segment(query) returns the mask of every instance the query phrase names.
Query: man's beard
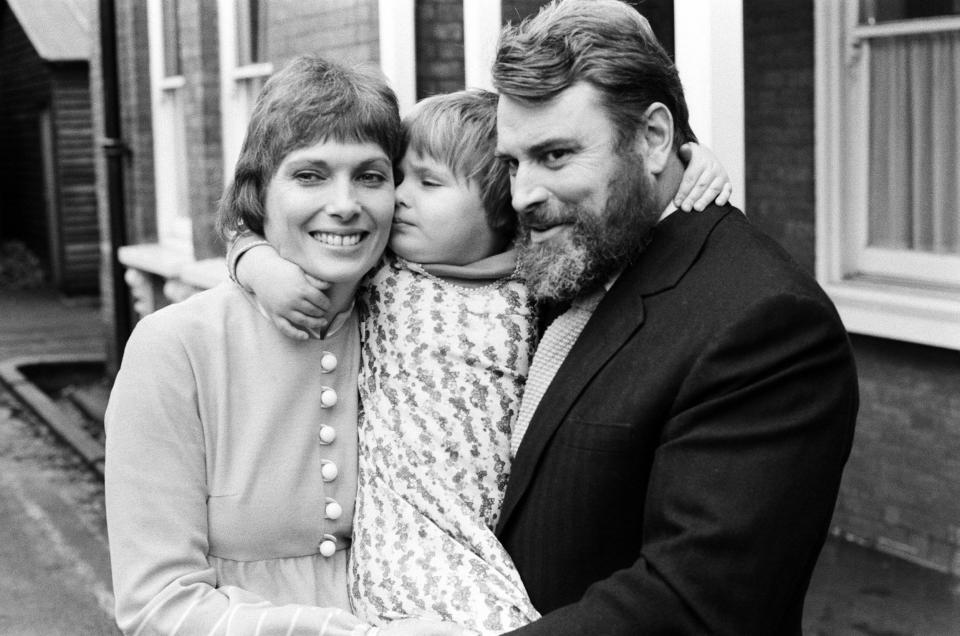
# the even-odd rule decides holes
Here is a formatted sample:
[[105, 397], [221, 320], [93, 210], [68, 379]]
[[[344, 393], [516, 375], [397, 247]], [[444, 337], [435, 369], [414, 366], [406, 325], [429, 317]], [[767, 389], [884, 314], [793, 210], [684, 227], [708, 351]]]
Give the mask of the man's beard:
[[580, 205], [561, 205], [554, 209], [543, 207], [532, 213], [535, 223], [561, 221], [573, 224], [561, 234], [541, 243], [530, 243], [529, 217], [520, 216], [520, 243], [519, 256], [520, 270], [534, 298], [540, 301], [563, 302], [569, 301], [602, 285], [632, 261], [645, 247], [651, 230], [656, 224], [662, 211], [657, 208], [653, 190], [646, 179], [642, 156], [632, 152], [621, 154], [620, 164], [608, 185], [608, 199], [602, 214]]

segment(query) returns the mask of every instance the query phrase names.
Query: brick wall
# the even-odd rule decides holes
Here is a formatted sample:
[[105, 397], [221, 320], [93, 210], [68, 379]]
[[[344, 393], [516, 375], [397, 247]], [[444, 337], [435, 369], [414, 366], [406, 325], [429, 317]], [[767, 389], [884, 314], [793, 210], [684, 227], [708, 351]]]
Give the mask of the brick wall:
[[314, 54], [349, 62], [376, 62], [379, 58], [379, 40], [377, 0], [326, 0], [322, 2], [305, 4], [296, 0], [273, 0], [267, 5], [268, 17], [268, 29], [266, 37], [266, 58], [279, 68], [285, 60], [300, 54]]
[[960, 389], [960, 352], [861, 336], [852, 336], [859, 371], [861, 406], [855, 443], [845, 474], [834, 519], [836, 529], [852, 538], [930, 567], [960, 575]]
[[148, 40], [148, 31], [146, 3], [140, 2], [116, 2], [119, 89], [121, 97], [121, 134], [127, 150], [125, 165], [125, 198], [128, 243], [148, 243], [157, 241], [155, 184], [153, 144], [151, 90], [149, 79], [149, 49], [144, 45]]
[[[673, 4], [672, 0], [627, 0], [633, 6], [646, 17], [661, 43], [672, 55], [674, 51], [674, 31]], [[523, 19], [536, 13], [542, 5], [547, 4], [544, 0], [502, 0], [502, 21], [516, 23]]]
[[217, 204], [223, 190], [222, 127], [220, 110], [219, 42], [216, 4], [212, 3], [178, 2], [182, 67], [186, 93], [184, 104], [187, 143], [186, 150], [193, 236], [194, 256], [197, 260], [223, 254], [224, 247], [214, 228]]
[[421, 0], [416, 3], [416, 78], [418, 99], [429, 96], [463, 89], [465, 85], [464, 59], [463, 8], [462, 0]]
[[814, 169], [813, 0], [744, 0], [745, 120], [745, 142], [746, 206], [753, 221], [782, 244], [793, 257], [811, 273], [814, 269]]
[[[859, 369], [861, 404], [854, 447], [844, 475], [834, 521], [836, 533], [933, 568], [960, 574], [960, 352], [854, 335], [852, 340]], [[744, 0], [745, 112], [746, 116], [746, 206], [752, 220], [779, 241], [808, 271], [813, 271], [815, 259], [814, 104], [813, 3], [809, 0]]]

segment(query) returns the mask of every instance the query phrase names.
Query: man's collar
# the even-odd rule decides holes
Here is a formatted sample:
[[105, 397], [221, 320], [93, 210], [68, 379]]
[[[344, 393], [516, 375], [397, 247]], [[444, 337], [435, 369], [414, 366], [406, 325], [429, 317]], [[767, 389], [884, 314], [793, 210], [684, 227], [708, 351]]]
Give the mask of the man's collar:
[[671, 201], [664, 210], [661, 214], [658, 220], [658, 223], [663, 221], [672, 214], [678, 210], [678, 207]]

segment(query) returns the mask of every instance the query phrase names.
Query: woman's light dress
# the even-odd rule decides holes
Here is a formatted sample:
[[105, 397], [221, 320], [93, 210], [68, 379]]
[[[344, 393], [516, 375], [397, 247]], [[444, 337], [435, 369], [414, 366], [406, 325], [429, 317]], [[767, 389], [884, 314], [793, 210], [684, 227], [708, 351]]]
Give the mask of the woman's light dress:
[[[106, 414], [106, 498], [117, 621], [126, 634], [225, 634], [359, 636], [369, 628], [349, 612], [347, 569], [356, 481], [357, 374], [359, 369], [359, 332], [355, 314], [342, 315], [326, 340], [295, 341], [284, 337], [237, 286], [229, 282], [144, 317], [130, 338]], [[330, 388], [339, 398], [331, 404]]]

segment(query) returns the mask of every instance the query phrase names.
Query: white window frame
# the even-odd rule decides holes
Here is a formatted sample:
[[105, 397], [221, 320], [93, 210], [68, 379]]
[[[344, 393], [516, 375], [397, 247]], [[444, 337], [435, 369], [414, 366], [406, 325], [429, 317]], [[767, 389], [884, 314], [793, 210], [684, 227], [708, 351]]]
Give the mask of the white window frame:
[[380, 67], [397, 96], [401, 115], [409, 111], [416, 102], [416, 53], [415, 30], [415, 0], [378, 0], [378, 20]]
[[942, 31], [960, 28], [960, 18], [937, 18], [858, 26], [858, 2], [815, 1], [816, 224], [816, 271], [818, 280], [832, 298], [850, 332], [960, 350], [960, 257], [881, 249], [867, 247], [868, 177], [868, 99], [869, 39], [912, 32]]
[[192, 225], [189, 204], [189, 184], [187, 178], [187, 166], [185, 130], [183, 107], [185, 80], [182, 75], [166, 77], [164, 69], [164, 47], [163, 14], [161, 0], [148, 0], [148, 43], [150, 54], [151, 99], [158, 243], [180, 254], [193, 256]]
[[743, 38], [730, 35], [743, 33], [743, 0], [674, 0], [675, 60], [682, 83], [689, 112], [689, 121], [700, 142], [711, 148], [728, 172], [733, 189], [731, 203], [746, 212], [745, 199], [745, 134]]
[[463, 26], [465, 82], [466, 88], [480, 88], [493, 91], [492, 64], [495, 58], [497, 42], [501, 28], [502, 10], [500, 2], [492, 3], [485, 0], [463, 0]]
[[274, 73], [274, 65], [269, 62], [242, 65], [238, 65], [237, 18], [235, 0], [218, 0], [218, 31], [220, 43], [219, 52], [221, 75], [221, 110], [223, 159], [224, 173], [227, 179], [232, 177], [255, 101], [264, 80]]

